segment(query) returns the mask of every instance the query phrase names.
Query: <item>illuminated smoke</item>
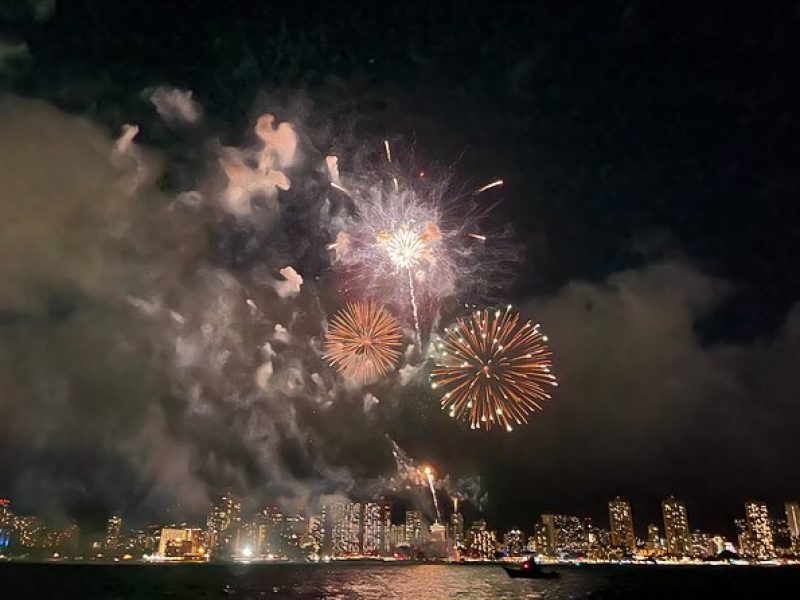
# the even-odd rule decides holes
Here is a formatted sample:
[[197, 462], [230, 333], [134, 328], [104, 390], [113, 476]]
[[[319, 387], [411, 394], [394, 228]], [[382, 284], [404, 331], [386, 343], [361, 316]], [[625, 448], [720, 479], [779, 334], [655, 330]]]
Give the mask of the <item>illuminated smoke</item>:
[[282, 298], [294, 297], [299, 294], [303, 281], [302, 276], [291, 266], [287, 266], [278, 271], [285, 280], [275, 282], [274, 287], [278, 295]]
[[148, 97], [163, 120], [172, 125], [187, 124], [192, 125], [197, 123], [202, 117], [202, 108], [199, 103], [194, 100], [192, 91], [173, 88], [166, 86], [158, 86]]

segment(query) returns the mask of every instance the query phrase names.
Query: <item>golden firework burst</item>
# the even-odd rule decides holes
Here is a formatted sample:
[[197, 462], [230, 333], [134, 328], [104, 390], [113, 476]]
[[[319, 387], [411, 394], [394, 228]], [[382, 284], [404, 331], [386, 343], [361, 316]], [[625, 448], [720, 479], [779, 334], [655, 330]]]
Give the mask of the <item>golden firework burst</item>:
[[505, 309], [474, 310], [469, 317], [458, 319], [456, 324], [446, 330], [446, 334], [437, 345], [436, 364], [431, 374], [432, 388], [444, 390], [441, 400], [442, 408], [448, 410], [451, 417], [469, 421], [472, 429], [489, 429], [495, 424], [503, 426], [508, 432], [513, 429], [512, 423], [527, 423], [526, 417], [530, 412], [541, 409], [541, 402], [550, 398], [544, 386], [557, 386], [556, 378], [551, 372], [550, 352], [547, 343], [547, 337], [541, 334], [538, 324], [532, 325], [530, 321], [520, 324], [520, 314], [509, 306]]
[[325, 357], [341, 374], [362, 384], [372, 383], [393, 369], [401, 354], [402, 332], [396, 319], [384, 306], [371, 300], [350, 303], [332, 317], [325, 341]]

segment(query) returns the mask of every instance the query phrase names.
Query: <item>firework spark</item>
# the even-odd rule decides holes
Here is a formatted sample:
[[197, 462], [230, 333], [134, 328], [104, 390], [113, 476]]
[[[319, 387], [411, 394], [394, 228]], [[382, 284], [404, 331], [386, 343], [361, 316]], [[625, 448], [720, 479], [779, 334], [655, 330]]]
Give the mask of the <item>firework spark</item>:
[[475, 195], [478, 195], [492, 188], [504, 185], [504, 181], [501, 179], [495, 181], [485, 185], [479, 188], [475, 191]]
[[557, 386], [556, 378], [551, 372], [550, 352], [547, 346], [547, 337], [541, 334], [538, 324], [532, 326], [530, 320], [520, 325], [520, 314], [509, 306], [504, 310], [474, 310], [470, 317], [459, 319], [454, 326], [450, 327], [440, 342], [437, 360], [431, 375], [432, 387], [444, 389], [441, 406], [448, 410], [450, 416], [469, 421], [472, 429], [489, 429], [495, 424], [503, 426], [508, 432], [513, 429], [512, 422], [518, 424], [527, 423], [526, 414], [541, 409], [540, 402], [550, 398], [544, 386]]
[[365, 385], [375, 381], [393, 369], [401, 354], [402, 334], [398, 323], [389, 311], [380, 304], [370, 300], [348, 303], [348, 305], [333, 316], [325, 341], [325, 358], [345, 376]]

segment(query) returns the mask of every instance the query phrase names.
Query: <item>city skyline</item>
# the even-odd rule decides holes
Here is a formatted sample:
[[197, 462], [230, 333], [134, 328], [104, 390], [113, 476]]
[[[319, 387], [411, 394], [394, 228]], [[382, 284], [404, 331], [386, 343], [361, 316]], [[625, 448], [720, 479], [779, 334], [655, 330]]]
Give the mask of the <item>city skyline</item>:
[[[393, 511], [392, 502], [382, 497], [362, 502], [341, 501], [321, 506], [318, 512], [295, 515], [282, 513], [277, 507], [268, 507], [251, 514], [243, 514], [241, 502], [228, 490], [212, 504], [205, 524], [167, 523], [135, 529], [123, 528], [124, 519], [118, 514], [107, 518], [104, 536], [91, 544], [98, 557], [148, 558], [147, 548], [153, 557], [162, 559], [215, 560], [287, 558], [296, 560], [395, 556], [441, 558], [466, 557], [488, 559], [532, 553], [563, 559], [617, 560], [628, 557], [657, 557], [664, 560], [708, 559], [726, 550], [744, 559], [763, 561], [783, 557], [800, 557], [800, 504], [795, 501], [783, 502], [783, 518], [770, 515], [767, 503], [758, 500], [744, 503], [744, 515], [735, 521], [739, 532], [734, 538], [691, 525], [684, 501], [671, 496], [661, 501], [662, 521], [647, 524], [644, 536], [635, 528], [632, 505], [620, 496], [608, 501], [608, 528], [588, 517], [543, 512], [532, 527], [500, 531], [480, 517], [467, 525], [456, 501], [441, 523], [427, 519], [419, 510]], [[80, 540], [80, 527], [74, 522], [64, 528], [49, 527], [34, 515], [14, 515], [9, 499], [0, 499], [0, 552], [40, 549], [88, 549], [87, 540]]]

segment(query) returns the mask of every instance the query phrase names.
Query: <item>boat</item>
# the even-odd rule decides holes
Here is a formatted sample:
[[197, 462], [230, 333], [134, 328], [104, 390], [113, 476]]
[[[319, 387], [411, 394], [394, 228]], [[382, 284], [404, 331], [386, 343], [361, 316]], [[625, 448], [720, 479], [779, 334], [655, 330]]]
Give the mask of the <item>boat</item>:
[[509, 577], [514, 578], [547, 579], [554, 579], [559, 577], [558, 573], [554, 571], [544, 571], [540, 565], [536, 563], [534, 558], [530, 557], [517, 566], [504, 565], [503, 567]]

